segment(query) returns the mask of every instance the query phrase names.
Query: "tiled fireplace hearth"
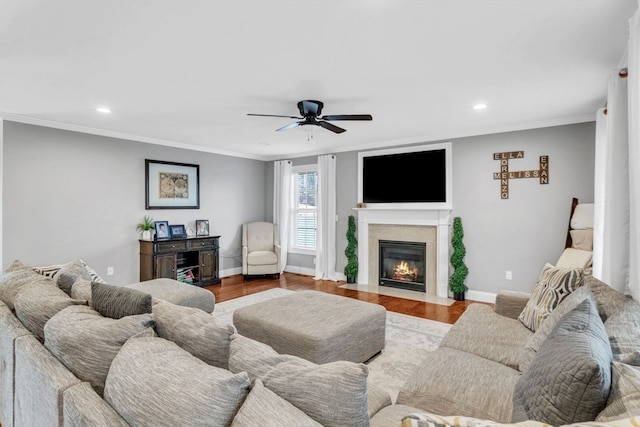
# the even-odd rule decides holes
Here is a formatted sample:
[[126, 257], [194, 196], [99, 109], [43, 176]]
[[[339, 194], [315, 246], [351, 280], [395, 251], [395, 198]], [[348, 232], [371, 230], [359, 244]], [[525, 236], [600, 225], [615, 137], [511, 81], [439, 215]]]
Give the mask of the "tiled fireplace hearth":
[[380, 285], [379, 253], [380, 241], [414, 242], [423, 243], [426, 248], [425, 255], [425, 271], [420, 280], [424, 280], [426, 294], [442, 297], [448, 297], [449, 255], [449, 210], [427, 209], [382, 209], [368, 208], [356, 209], [358, 214], [358, 254], [359, 266], [358, 285]]

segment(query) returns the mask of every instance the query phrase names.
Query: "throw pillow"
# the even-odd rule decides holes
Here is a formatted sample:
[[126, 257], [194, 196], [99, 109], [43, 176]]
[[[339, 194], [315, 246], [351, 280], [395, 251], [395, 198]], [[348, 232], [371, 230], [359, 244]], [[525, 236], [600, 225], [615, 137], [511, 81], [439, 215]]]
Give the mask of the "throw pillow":
[[106, 283], [103, 279], [81, 259], [76, 259], [61, 266], [60, 270], [53, 276], [56, 281], [56, 284], [65, 292], [70, 295], [72, 285], [80, 277], [92, 282]]
[[106, 378], [113, 359], [127, 340], [133, 336], [148, 330], [153, 331], [153, 319], [151, 314], [145, 314], [114, 319], [101, 316], [96, 310], [87, 306], [74, 306], [66, 308], [55, 315], [45, 324], [44, 331], [46, 348], [72, 372], [81, 380], [91, 383], [98, 394], [102, 395]]
[[593, 252], [589, 251], [581, 250], [573, 248], [566, 248], [561, 255], [556, 264], [556, 268], [576, 268], [585, 269], [590, 266], [591, 266], [592, 262]]
[[262, 427], [323, 427], [303, 412], [264, 386], [265, 385], [257, 378], [249, 394], [233, 420], [231, 427], [252, 427], [259, 425]]
[[594, 297], [590, 291], [585, 285], [573, 292], [558, 305], [538, 328], [521, 351], [519, 365], [518, 369], [522, 372], [526, 371], [538, 350], [564, 315], [576, 308], [582, 302], [586, 299], [590, 299], [593, 302]]
[[196, 308], [179, 306], [165, 301], [158, 301], [153, 307], [153, 312], [156, 323], [156, 330], [159, 336], [175, 343], [188, 352], [211, 365], [226, 369], [228, 368], [229, 352], [231, 337], [235, 332], [235, 328], [232, 324], [224, 322], [201, 310]]
[[172, 342], [159, 338], [133, 338], [126, 343], [114, 359], [106, 381], [104, 396], [106, 401], [132, 426], [209, 426], [213, 425], [228, 426], [249, 392], [250, 381], [246, 373], [233, 374], [226, 370], [211, 366], [193, 356]]
[[39, 283], [32, 283], [22, 288], [18, 293], [15, 299], [15, 314], [25, 327], [37, 337], [40, 341], [44, 342], [44, 327], [47, 321], [57, 313], [67, 307], [74, 305], [87, 305], [87, 301], [72, 299], [65, 293], [56, 286], [44, 286]]
[[577, 204], [571, 219], [570, 224], [572, 229], [593, 229], [594, 223], [594, 203], [586, 204], [588, 203]]
[[547, 263], [543, 269], [531, 296], [519, 317], [524, 326], [535, 332], [542, 323], [550, 314], [557, 305], [573, 291], [583, 284], [583, 273], [581, 269], [567, 269], [557, 268], [552, 265]]
[[610, 394], [605, 409], [597, 416], [596, 421], [601, 422], [613, 421], [634, 416], [640, 416], [640, 368], [619, 362], [614, 362], [612, 366], [612, 382]]
[[615, 290], [605, 283], [592, 276], [591, 274], [585, 274], [583, 286], [588, 288], [594, 296], [600, 316], [605, 321], [614, 314], [620, 311], [620, 307], [626, 304], [632, 299]]
[[593, 251], [593, 229], [586, 229], [584, 230], [571, 230], [570, 235], [572, 239], [572, 248], [580, 250], [589, 251]]
[[31, 268], [18, 260], [14, 260], [4, 271], [5, 273], [14, 272], [16, 271]]
[[91, 282], [91, 306], [103, 316], [118, 319], [127, 316], [152, 313], [152, 299], [151, 295], [137, 290], [124, 287], [110, 285], [96, 282]]
[[527, 370], [521, 375], [516, 384], [513, 395], [513, 422], [535, 420], [553, 425], [561, 425], [593, 420], [605, 406], [610, 391], [612, 353], [605, 330], [596, 308], [590, 300], [585, 300], [561, 319], [535, 356]]
[[30, 284], [35, 283], [44, 286], [55, 286], [55, 283], [50, 279], [42, 276], [36, 273], [29, 268], [22, 268], [11, 271], [6, 271], [0, 275], [0, 300], [4, 302], [12, 311], [15, 311], [14, 301], [19, 291], [24, 287]]
[[279, 354], [269, 346], [239, 335], [234, 335], [231, 342], [229, 367], [232, 372], [247, 372], [251, 378], [261, 379], [265, 386], [324, 426], [333, 427], [348, 425], [369, 425], [367, 390], [368, 367], [363, 364], [344, 361], [332, 362], [320, 365], [295, 356]]

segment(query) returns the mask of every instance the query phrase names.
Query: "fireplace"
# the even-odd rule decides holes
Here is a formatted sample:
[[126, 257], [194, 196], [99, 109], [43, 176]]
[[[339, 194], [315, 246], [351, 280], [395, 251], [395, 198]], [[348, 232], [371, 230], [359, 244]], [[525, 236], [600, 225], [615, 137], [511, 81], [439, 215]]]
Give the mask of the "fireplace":
[[388, 240], [379, 240], [379, 248], [378, 252], [379, 256], [379, 285], [423, 292], [426, 292], [426, 243], [422, 242], [394, 241]]

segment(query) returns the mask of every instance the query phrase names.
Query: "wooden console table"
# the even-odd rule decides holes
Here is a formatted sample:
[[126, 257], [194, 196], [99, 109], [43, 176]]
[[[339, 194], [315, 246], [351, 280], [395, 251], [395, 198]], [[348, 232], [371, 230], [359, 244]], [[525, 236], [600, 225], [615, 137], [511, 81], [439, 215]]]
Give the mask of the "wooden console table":
[[140, 240], [140, 281], [144, 281], [159, 278], [169, 278], [201, 287], [221, 283], [219, 276], [219, 236], [211, 236], [207, 237], [182, 238], [154, 241]]

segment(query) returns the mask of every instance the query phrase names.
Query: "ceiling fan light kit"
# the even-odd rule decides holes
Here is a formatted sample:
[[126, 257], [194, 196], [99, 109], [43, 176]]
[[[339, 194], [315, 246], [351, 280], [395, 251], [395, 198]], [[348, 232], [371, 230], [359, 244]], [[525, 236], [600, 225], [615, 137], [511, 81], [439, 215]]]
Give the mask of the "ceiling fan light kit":
[[371, 121], [373, 117], [369, 114], [333, 115], [321, 116], [324, 103], [316, 100], [304, 100], [297, 103], [300, 117], [294, 116], [249, 113], [248, 116], [279, 117], [295, 119], [299, 121], [290, 124], [277, 129], [275, 131], [285, 131], [296, 127], [308, 125], [318, 126], [338, 134], [347, 130], [328, 122], [335, 121]]

